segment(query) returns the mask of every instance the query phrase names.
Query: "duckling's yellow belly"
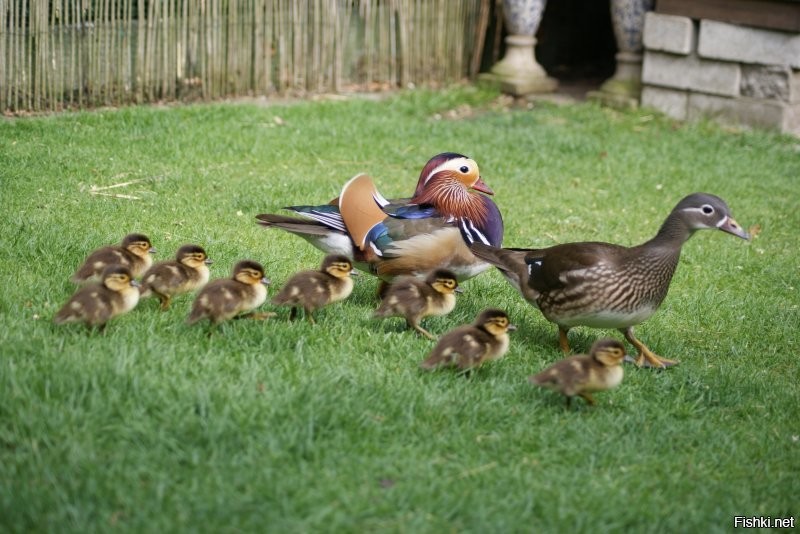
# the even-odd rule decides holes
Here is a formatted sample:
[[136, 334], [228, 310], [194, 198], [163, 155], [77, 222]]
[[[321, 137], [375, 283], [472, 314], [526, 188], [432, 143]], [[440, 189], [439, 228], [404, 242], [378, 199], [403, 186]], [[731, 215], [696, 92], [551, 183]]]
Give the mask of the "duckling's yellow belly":
[[593, 372], [588, 382], [584, 388], [587, 391], [601, 391], [617, 387], [622, 381], [625, 372], [621, 366], [616, 366], [609, 368], [604, 368], [602, 372]]
[[125, 313], [133, 309], [138, 303], [140, 297], [140, 293], [138, 289], [132, 286], [131, 288], [121, 293], [122, 298], [112, 303], [112, 317]]
[[447, 294], [445, 295], [441, 295], [439, 299], [434, 296], [427, 296], [427, 315], [439, 316], [448, 314], [454, 309], [456, 302], [455, 294]]
[[495, 360], [500, 358], [505, 355], [508, 350], [510, 342], [510, 338], [507, 334], [503, 334], [497, 338], [497, 344], [491, 352], [487, 356], [486, 360]]
[[265, 285], [259, 283], [251, 286], [251, 291], [247, 298], [243, 300], [241, 308], [242, 311], [250, 311], [262, 305], [266, 301], [267, 293], [267, 289]]
[[351, 293], [354, 286], [353, 279], [349, 277], [341, 279], [338, 279], [336, 283], [331, 287], [331, 302], [335, 302], [347, 298]]

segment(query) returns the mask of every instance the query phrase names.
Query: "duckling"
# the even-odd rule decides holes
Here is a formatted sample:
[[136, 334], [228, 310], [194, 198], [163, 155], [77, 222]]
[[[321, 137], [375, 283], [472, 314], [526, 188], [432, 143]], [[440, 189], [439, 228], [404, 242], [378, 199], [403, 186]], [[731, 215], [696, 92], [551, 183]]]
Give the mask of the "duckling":
[[[260, 263], [250, 260], [242, 260], [234, 266], [231, 278], [215, 280], [209, 283], [199, 292], [194, 301], [187, 323], [191, 325], [207, 317], [213, 326], [239, 315], [250, 312], [264, 303], [267, 296], [267, 286], [270, 282], [264, 275], [264, 268]], [[251, 314], [255, 318], [264, 318], [265, 314]]]
[[141, 297], [147, 297], [153, 295], [159, 298], [162, 310], [168, 310], [172, 296], [193, 291], [203, 287], [207, 284], [210, 274], [208, 266], [213, 263], [201, 246], [188, 244], [178, 248], [175, 261], [167, 261], [156, 263], [147, 270], [142, 278]]
[[75, 322], [84, 322], [87, 327], [97, 327], [102, 331], [107, 321], [131, 310], [137, 305], [140, 296], [138, 288], [139, 284], [133, 278], [129, 268], [121, 265], [109, 265], [101, 272], [101, 281], [87, 284], [80, 288], [58, 312], [54, 317], [54, 323], [59, 324]]
[[399, 277], [388, 287], [386, 294], [379, 307], [374, 313], [374, 317], [383, 317], [401, 316], [405, 318], [408, 326], [431, 340], [437, 338], [418, 324], [426, 316], [439, 316], [448, 314], [454, 309], [456, 300], [455, 296], [458, 286], [456, 275], [451, 271], [444, 269], [438, 269], [433, 271], [423, 280], [411, 276]]
[[291, 320], [296, 318], [298, 308], [302, 307], [309, 322], [315, 324], [313, 316], [314, 311], [324, 306], [347, 298], [351, 293], [354, 285], [351, 276], [354, 272], [352, 262], [344, 255], [332, 254], [325, 257], [318, 271], [304, 271], [297, 273], [290, 278], [281, 290], [272, 300], [272, 304], [293, 306], [289, 315]]
[[505, 355], [509, 347], [509, 339], [508, 332], [516, 330], [516, 326], [510, 323], [508, 315], [502, 310], [489, 308], [480, 313], [471, 325], [464, 325], [444, 334], [428, 357], [420, 365], [421, 369], [430, 370], [446, 366], [455, 366], [461, 371], [467, 371], [478, 367], [487, 361], [498, 359]]
[[566, 396], [568, 408], [573, 396], [577, 395], [585, 399], [592, 406], [596, 402], [590, 393], [610, 389], [619, 385], [622, 381], [624, 372], [621, 364], [625, 357], [625, 348], [621, 342], [611, 339], [602, 339], [597, 341], [592, 345], [589, 355], [575, 355], [559, 361], [537, 374], [529, 377], [529, 381], [533, 384], [559, 392]]
[[120, 245], [100, 247], [92, 252], [70, 279], [75, 283], [81, 283], [94, 279], [99, 278], [105, 267], [109, 265], [121, 265], [129, 267], [132, 277], [136, 278], [142, 275], [152, 264], [151, 254], [156, 253], [149, 238], [142, 234], [133, 233], [125, 236]]

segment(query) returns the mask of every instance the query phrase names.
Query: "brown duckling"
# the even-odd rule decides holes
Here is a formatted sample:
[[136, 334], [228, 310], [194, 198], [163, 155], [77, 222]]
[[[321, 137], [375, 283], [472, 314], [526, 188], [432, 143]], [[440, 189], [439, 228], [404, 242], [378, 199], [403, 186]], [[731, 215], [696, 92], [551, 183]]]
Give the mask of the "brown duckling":
[[504, 311], [497, 309], [486, 309], [478, 315], [474, 323], [458, 327], [443, 335], [427, 359], [420, 364], [421, 369], [431, 370], [441, 367], [456, 367], [461, 371], [469, 370], [478, 367], [487, 361], [498, 359], [505, 355], [509, 347], [509, 339], [508, 332], [516, 330], [516, 326], [510, 323], [509, 317]]
[[159, 262], [150, 267], [145, 273], [142, 278], [141, 297], [155, 296], [159, 298], [162, 310], [168, 310], [172, 296], [193, 291], [204, 287], [209, 280], [210, 272], [208, 267], [212, 262], [202, 247], [195, 245], [187, 244], [179, 248], [174, 261]]
[[625, 357], [625, 348], [621, 342], [611, 339], [602, 339], [597, 341], [592, 345], [589, 355], [575, 355], [559, 361], [537, 374], [529, 377], [529, 381], [536, 385], [559, 392], [566, 396], [568, 407], [571, 403], [572, 397], [576, 395], [585, 399], [589, 404], [594, 405], [595, 401], [590, 393], [602, 391], [616, 387], [622, 382], [624, 372], [621, 364]]
[[272, 304], [291, 306], [290, 319], [296, 318], [298, 308], [302, 307], [309, 322], [314, 323], [313, 312], [324, 306], [347, 298], [351, 293], [354, 285], [351, 276], [353, 272], [352, 262], [344, 255], [332, 254], [325, 257], [318, 271], [309, 270], [297, 273], [290, 278], [279, 292], [272, 300]]
[[[264, 268], [260, 263], [249, 260], [242, 260], [234, 266], [231, 278], [219, 279], [210, 282], [199, 292], [194, 301], [187, 323], [193, 324], [207, 317], [213, 326], [241, 314], [248, 313], [260, 306], [265, 302], [267, 295], [267, 287], [270, 282], [264, 275]], [[267, 316], [260, 314], [252, 314], [253, 317], [260, 318]]]
[[82, 283], [99, 277], [107, 265], [121, 265], [129, 268], [132, 277], [136, 278], [142, 275], [152, 264], [152, 255], [155, 251], [149, 238], [142, 234], [133, 233], [125, 236], [120, 245], [107, 246], [94, 250], [86, 259], [70, 279], [75, 283]]
[[458, 286], [456, 276], [453, 272], [443, 269], [433, 270], [424, 280], [409, 276], [399, 277], [389, 286], [383, 299], [373, 316], [382, 318], [400, 316], [405, 318], [408, 326], [423, 335], [431, 339], [437, 339], [419, 324], [420, 320], [427, 316], [440, 316], [448, 314], [454, 309], [456, 300], [455, 296]]
[[132, 310], [137, 304], [140, 296], [138, 288], [139, 284], [133, 278], [129, 268], [121, 265], [109, 265], [101, 272], [101, 282], [92, 282], [81, 287], [57, 313], [54, 317], [54, 323], [59, 324], [75, 322], [84, 322], [87, 327], [98, 327], [102, 330], [110, 319]]

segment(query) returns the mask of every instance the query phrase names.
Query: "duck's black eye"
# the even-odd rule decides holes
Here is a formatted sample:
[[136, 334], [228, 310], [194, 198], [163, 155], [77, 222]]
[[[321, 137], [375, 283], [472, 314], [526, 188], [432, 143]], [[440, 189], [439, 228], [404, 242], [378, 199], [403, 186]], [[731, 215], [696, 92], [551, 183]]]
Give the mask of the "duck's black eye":
[[465, 166], [461, 166], [459, 170], [463, 173], [465, 174], [469, 172], [469, 168], [468, 167], [464, 165]]
[[707, 204], [705, 205], [703, 205], [701, 209], [702, 209], [703, 213], [708, 215], [713, 213], [714, 212], [714, 208], [711, 206]]

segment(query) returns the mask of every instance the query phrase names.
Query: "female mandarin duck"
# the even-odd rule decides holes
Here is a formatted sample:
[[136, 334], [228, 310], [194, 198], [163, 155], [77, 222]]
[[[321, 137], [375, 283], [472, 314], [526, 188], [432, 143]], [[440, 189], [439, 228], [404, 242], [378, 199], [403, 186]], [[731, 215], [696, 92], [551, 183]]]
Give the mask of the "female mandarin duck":
[[624, 374], [621, 364], [625, 357], [625, 348], [619, 341], [611, 339], [602, 339], [597, 341], [592, 345], [589, 355], [576, 355], [559, 361], [537, 374], [529, 377], [529, 381], [534, 384], [563, 394], [566, 398], [567, 408], [571, 403], [572, 397], [577, 395], [585, 399], [589, 404], [594, 405], [595, 401], [591, 394], [617, 387], [622, 381]]
[[450, 271], [443, 269], [437, 269], [429, 274], [424, 280], [409, 276], [399, 277], [393, 281], [387, 290], [381, 303], [372, 316], [382, 318], [400, 316], [404, 317], [408, 326], [429, 339], [437, 338], [419, 324], [422, 318], [429, 316], [440, 316], [448, 314], [454, 309], [456, 302], [455, 294], [458, 290], [458, 283], [454, 274]]
[[314, 311], [329, 304], [343, 300], [351, 294], [354, 284], [350, 274], [354, 274], [350, 260], [344, 255], [328, 255], [324, 258], [319, 270], [308, 270], [297, 273], [289, 279], [278, 294], [272, 299], [272, 303], [278, 305], [291, 306], [290, 320], [295, 320], [299, 308], [303, 308], [306, 318], [310, 323], [315, 324], [313, 316]]
[[71, 278], [74, 283], [81, 283], [91, 280], [99, 279], [106, 266], [113, 265], [121, 265], [129, 268], [133, 277], [141, 276], [152, 264], [152, 255], [155, 251], [148, 237], [142, 234], [134, 233], [125, 236], [119, 245], [106, 246], [95, 250], [87, 257]]
[[459, 371], [467, 371], [479, 367], [484, 363], [502, 358], [509, 349], [509, 339], [508, 332], [516, 330], [516, 326], [510, 323], [508, 315], [502, 310], [490, 308], [481, 312], [472, 324], [460, 326], [450, 331], [443, 336], [426, 359], [420, 363], [420, 367], [425, 370], [432, 370], [444, 367], [457, 367]]
[[633, 327], [647, 320], [657, 309], [667, 294], [672, 277], [677, 267], [682, 245], [699, 229], [718, 229], [747, 240], [750, 236], [733, 218], [726, 203], [718, 196], [696, 192], [682, 199], [667, 217], [655, 237], [641, 245], [630, 247], [598, 242], [587, 242], [563, 244], [543, 249], [502, 249], [477, 243], [470, 245], [474, 254], [496, 266], [525, 299], [538, 308], [548, 320], [558, 325], [561, 349], [566, 353], [570, 352], [567, 333], [570, 328], [581, 325], [597, 328], [618, 328], [638, 351], [636, 363], [639, 367], [646, 361], [652, 366], [661, 368], [676, 364], [676, 361], [659, 357], [634, 336]]
[[399, 275], [421, 275], [437, 268], [448, 268], [461, 280], [467, 279], [487, 269], [489, 265], [475, 257], [468, 248], [468, 243], [478, 242], [497, 247], [502, 244], [503, 222], [499, 209], [490, 198], [477, 192], [493, 195], [493, 191], [482, 181], [476, 161], [459, 154], [443, 153], [432, 158], [423, 168], [414, 195], [409, 199], [387, 201], [377, 190], [371, 178], [364, 174], [359, 174], [346, 183], [339, 197], [329, 204], [320, 206], [294, 206], [286, 208], [302, 215], [304, 219], [271, 214], [256, 215], [260, 225], [284, 229], [299, 236], [326, 253], [342, 254], [352, 259], [356, 268], [376, 275], [387, 282]]
[[134, 280], [130, 269], [126, 266], [120, 265], [109, 265], [101, 272], [101, 280], [97, 282], [91, 282], [81, 287], [57, 313], [54, 317], [55, 324], [62, 324], [76, 322], [83, 322], [88, 328], [97, 327], [102, 331], [108, 321], [133, 309], [138, 303], [140, 294], [137, 288], [139, 284]]
[[168, 309], [173, 296], [193, 291], [204, 287], [209, 280], [210, 272], [208, 267], [212, 262], [202, 247], [191, 244], [181, 246], [178, 250], [174, 261], [159, 262], [151, 266], [142, 277], [141, 297], [156, 296], [160, 301], [162, 311]]

